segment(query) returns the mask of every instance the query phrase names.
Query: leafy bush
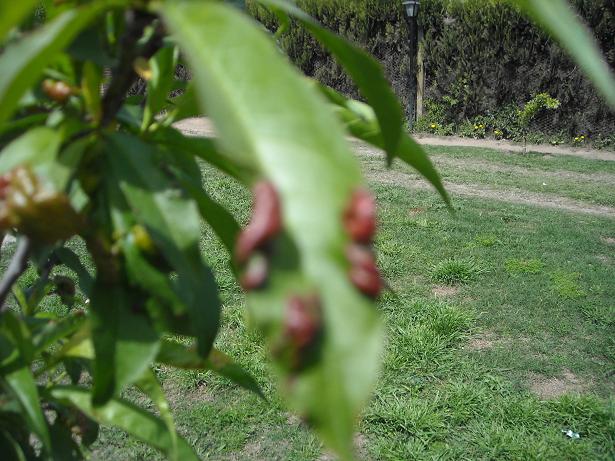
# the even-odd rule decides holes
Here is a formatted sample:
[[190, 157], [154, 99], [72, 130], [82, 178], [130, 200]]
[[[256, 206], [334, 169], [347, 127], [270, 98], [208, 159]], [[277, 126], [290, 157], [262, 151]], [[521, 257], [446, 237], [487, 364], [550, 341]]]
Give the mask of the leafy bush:
[[[427, 127], [433, 122], [445, 126], [451, 123], [457, 125], [478, 115], [494, 114], [507, 105], [520, 106], [537, 93], [547, 92], [561, 102], [561, 108], [548, 119], [554, 131], [564, 130], [571, 138], [584, 130], [593, 136], [610, 136], [615, 130], [615, 117], [575, 64], [567, 58], [564, 51], [522, 15], [510, 0], [423, 0], [418, 19], [424, 31], [426, 87], [426, 98], [443, 104], [448, 111], [446, 116], [423, 125], [420, 131], [431, 132]], [[329, 1], [301, 0], [297, 3], [329, 27], [375, 55], [383, 65], [404, 107], [409, 107], [410, 69], [408, 34], [399, 2], [384, 0]], [[300, 28], [290, 27], [281, 37], [281, 45], [302, 70], [327, 85], [353, 97], [359, 97], [357, 89], [331, 56]], [[612, 25], [615, 20], [615, 2], [603, 0], [588, 1], [574, 0], [575, 8], [594, 33], [609, 65], [615, 66], [615, 43], [612, 39]], [[276, 17], [258, 8], [255, 2], [248, 2], [251, 12], [273, 30], [277, 27]], [[512, 134], [504, 137], [510, 139], [523, 139]]]

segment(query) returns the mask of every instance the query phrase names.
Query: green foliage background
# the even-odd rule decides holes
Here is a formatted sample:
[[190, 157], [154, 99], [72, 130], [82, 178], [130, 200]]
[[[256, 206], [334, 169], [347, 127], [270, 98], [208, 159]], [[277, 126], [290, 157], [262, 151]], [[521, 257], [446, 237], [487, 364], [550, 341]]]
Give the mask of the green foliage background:
[[[505, 0], [422, 0], [419, 21], [425, 32], [426, 97], [438, 105], [440, 124], [462, 125], [464, 121], [493, 114], [511, 105], [521, 106], [537, 93], [546, 92], [561, 102], [560, 109], [541, 114], [541, 129], [551, 134], [563, 132], [570, 136], [583, 133], [599, 139], [615, 132], [615, 117], [579, 69], [565, 54], [563, 50]], [[408, 104], [409, 75], [408, 36], [399, 2], [388, 0], [299, 0], [298, 4], [329, 28], [359, 44], [381, 61], [396, 92], [407, 108]], [[280, 37], [282, 46], [301, 69], [322, 82], [353, 97], [359, 97], [355, 86], [324, 49], [320, 46], [301, 28], [292, 27]], [[613, 25], [615, 21], [615, 0], [573, 0], [573, 4], [595, 35], [610, 66], [615, 68], [615, 45]], [[273, 30], [277, 25], [275, 17], [265, 12], [251, 0], [247, 4], [250, 11]], [[500, 119], [507, 120], [505, 114]]]

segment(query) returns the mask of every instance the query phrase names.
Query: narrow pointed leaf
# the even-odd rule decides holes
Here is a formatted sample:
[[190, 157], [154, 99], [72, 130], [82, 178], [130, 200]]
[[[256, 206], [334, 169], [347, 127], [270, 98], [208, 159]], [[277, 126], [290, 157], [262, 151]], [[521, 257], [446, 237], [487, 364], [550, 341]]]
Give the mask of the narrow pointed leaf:
[[[75, 406], [92, 419], [101, 424], [112, 426], [123, 430], [138, 439], [159, 450], [167, 456], [172, 456], [174, 448], [173, 436], [169, 431], [166, 424], [158, 418], [135, 405], [122, 399], [114, 398], [105, 405], [100, 407], [92, 407], [89, 390], [75, 386], [57, 386], [47, 391], [49, 397], [59, 402]], [[177, 449], [178, 459], [187, 461], [199, 459], [188, 443], [182, 437], [177, 437]]]
[[[330, 88], [321, 87], [322, 91], [335, 106], [335, 111], [339, 118], [345, 125], [348, 132], [354, 136], [380, 149], [384, 149], [383, 137], [373, 111], [371, 107], [361, 102], [347, 99]], [[444, 187], [440, 176], [425, 151], [411, 136], [404, 132], [396, 149], [395, 156], [415, 169], [426, 179], [430, 182], [439, 193], [447, 205], [451, 206], [450, 198]]]
[[225, 377], [241, 387], [258, 395], [264, 399], [264, 395], [260, 387], [256, 381], [251, 375], [238, 365], [228, 356], [217, 349], [213, 349], [208, 358], [204, 359], [199, 356], [193, 348], [185, 346], [171, 340], [163, 340], [156, 361], [168, 365], [179, 368], [201, 370], [210, 370], [215, 372], [220, 375]]
[[16, 399], [19, 403], [23, 411], [24, 417], [30, 429], [33, 433], [37, 435], [47, 452], [51, 452], [51, 439], [48, 431], [47, 424], [40, 403], [39, 396], [35, 381], [30, 370], [27, 366], [22, 366], [8, 372], [3, 376], [7, 389]]
[[142, 376], [136, 383], [137, 387], [154, 402], [162, 420], [165, 424], [171, 439], [171, 453], [168, 457], [173, 461], [179, 461], [178, 444], [178, 438], [175, 427], [174, 419], [168, 402], [164, 393], [164, 391], [155, 374], [151, 369], [147, 369]]

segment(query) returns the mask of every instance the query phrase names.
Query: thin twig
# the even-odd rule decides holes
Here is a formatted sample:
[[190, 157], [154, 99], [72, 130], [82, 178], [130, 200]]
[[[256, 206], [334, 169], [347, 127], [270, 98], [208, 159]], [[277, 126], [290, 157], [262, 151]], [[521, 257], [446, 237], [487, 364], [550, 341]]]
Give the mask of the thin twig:
[[155, 16], [142, 11], [128, 10], [126, 14], [126, 31], [121, 40], [119, 61], [113, 72], [113, 76], [102, 102], [103, 110], [101, 125], [106, 126], [112, 121], [122, 105], [127, 93], [137, 78], [133, 65], [136, 58], [140, 56], [148, 60], [162, 45], [162, 35], [158, 30], [145, 45], [139, 46], [138, 41], [143, 35], [145, 28], [155, 20]]
[[5, 304], [5, 300], [13, 285], [16, 281], [26, 269], [29, 255], [31, 248], [31, 241], [26, 237], [22, 237], [19, 241], [14, 255], [0, 283], [0, 314], [9, 308]]

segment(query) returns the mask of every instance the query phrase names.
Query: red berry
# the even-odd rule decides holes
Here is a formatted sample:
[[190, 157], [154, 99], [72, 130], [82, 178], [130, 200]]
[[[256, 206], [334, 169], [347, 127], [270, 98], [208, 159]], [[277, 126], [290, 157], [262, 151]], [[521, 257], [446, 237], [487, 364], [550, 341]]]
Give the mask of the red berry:
[[286, 337], [289, 339], [293, 346], [301, 350], [309, 346], [314, 341], [321, 329], [320, 306], [318, 299], [315, 296], [307, 297], [294, 296], [289, 299], [286, 310], [285, 322], [284, 324]]
[[382, 280], [378, 270], [375, 265], [370, 268], [355, 266], [351, 267], [349, 274], [350, 280], [355, 287], [365, 295], [371, 298], [377, 298], [382, 290]]
[[373, 252], [370, 247], [365, 246], [354, 243], [347, 246], [346, 251], [346, 256], [352, 267], [359, 267], [364, 268], [370, 270], [375, 270], [376, 266], [376, 261], [375, 256]]
[[373, 195], [369, 192], [363, 189], [358, 189], [353, 194], [343, 217], [345, 228], [352, 239], [357, 242], [366, 244], [372, 242], [376, 229], [376, 205]]
[[282, 224], [281, 217], [281, 208], [278, 194], [272, 183], [263, 181], [256, 184], [253, 189], [254, 207], [251, 221], [248, 225], [240, 234], [237, 241], [235, 249], [235, 256], [237, 261], [241, 264], [245, 263], [254, 250], [261, 247], [274, 236], [280, 232]]
[[240, 284], [244, 291], [251, 291], [262, 287], [266, 282], [268, 274], [268, 261], [266, 257], [261, 254], [255, 254], [250, 259], [245, 270], [240, 279]]

